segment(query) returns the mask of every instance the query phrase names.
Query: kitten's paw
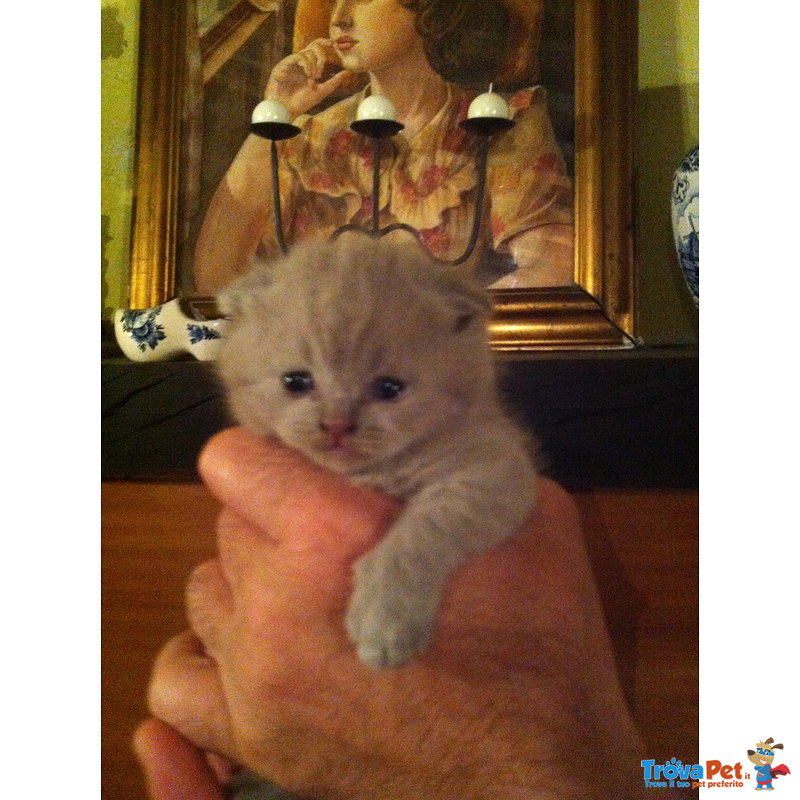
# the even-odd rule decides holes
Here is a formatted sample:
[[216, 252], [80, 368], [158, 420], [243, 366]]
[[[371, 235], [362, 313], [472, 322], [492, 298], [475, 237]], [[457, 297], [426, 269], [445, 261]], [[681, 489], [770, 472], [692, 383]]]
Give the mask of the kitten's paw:
[[349, 628], [356, 627], [363, 628], [358, 634], [351, 630], [350, 635], [356, 646], [358, 656], [362, 663], [377, 670], [399, 667], [411, 660], [414, 656], [426, 649], [431, 637], [431, 629], [424, 631], [395, 623], [393, 632], [386, 629], [391, 623], [387, 621], [380, 629], [368, 630], [373, 626], [348, 625]]
[[401, 586], [397, 578], [378, 561], [371, 561], [366, 557], [357, 565], [355, 586], [345, 620], [348, 635], [356, 646], [359, 659], [365, 664], [375, 669], [399, 667], [427, 648], [433, 633], [437, 603], [437, 598], [428, 591]]

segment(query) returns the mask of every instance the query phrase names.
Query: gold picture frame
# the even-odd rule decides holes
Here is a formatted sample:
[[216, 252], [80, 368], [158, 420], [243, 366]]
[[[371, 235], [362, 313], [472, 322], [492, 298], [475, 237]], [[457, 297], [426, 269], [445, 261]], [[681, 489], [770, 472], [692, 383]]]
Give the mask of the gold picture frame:
[[[505, 352], [576, 349], [606, 349], [630, 347], [636, 342], [635, 307], [633, 122], [636, 87], [636, 3], [631, 0], [574, 0], [575, 43], [574, 118], [575, 238], [574, 284], [568, 287], [493, 290], [495, 311], [491, 327], [493, 349]], [[150, 0], [141, 3], [136, 175], [132, 234], [130, 308], [150, 308], [177, 296], [178, 209], [181, 183], [181, 105], [185, 76], [183, 43], [187, 24], [184, 3]], [[247, 2], [234, 3], [230, 18], [237, 25], [246, 25], [253, 15], [268, 13]], [[208, 298], [191, 298], [197, 307], [214, 309]]]

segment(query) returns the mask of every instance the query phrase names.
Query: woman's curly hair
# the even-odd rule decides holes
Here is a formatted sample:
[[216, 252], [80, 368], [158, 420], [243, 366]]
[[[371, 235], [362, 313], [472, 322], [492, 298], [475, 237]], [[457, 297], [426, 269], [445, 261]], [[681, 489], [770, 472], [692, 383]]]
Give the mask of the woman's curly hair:
[[399, 4], [414, 13], [416, 27], [423, 40], [426, 55], [431, 65], [445, 80], [466, 87], [480, 87], [495, 79], [507, 54], [511, 35], [511, 19], [508, 11], [500, 0], [398, 0]]

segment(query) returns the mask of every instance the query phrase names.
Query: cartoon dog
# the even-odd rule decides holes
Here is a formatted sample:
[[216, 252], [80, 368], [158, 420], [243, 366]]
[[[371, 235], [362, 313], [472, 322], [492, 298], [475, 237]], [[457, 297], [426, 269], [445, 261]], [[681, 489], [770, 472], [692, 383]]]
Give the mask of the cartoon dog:
[[755, 765], [756, 779], [757, 785], [755, 790], [773, 790], [772, 780], [777, 777], [791, 774], [789, 769], [784, 763], [772, 768], [775, 750], [784, 748], [784, 744], [773, 744], [774, 740], [771, 736], [764, 742], [757, 742], [757, 751], [747, 750], [749, 760]]

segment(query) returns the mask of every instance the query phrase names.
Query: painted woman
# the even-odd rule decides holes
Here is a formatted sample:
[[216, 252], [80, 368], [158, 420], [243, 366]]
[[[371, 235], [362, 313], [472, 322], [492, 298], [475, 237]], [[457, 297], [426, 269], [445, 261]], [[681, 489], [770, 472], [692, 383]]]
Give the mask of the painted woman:
[[[468, 239], [475, 208], [477, 140], [458, 126], [473, 98], [493, 81], [501, 85], [518, 85], [532, 69], [541, 17], [541, 3], [517, 0], [299, 0], [295, 23], [295, 52], [280, 61], [271, 72], [264, 96], [283, 101], [302, 133], [281, 145], [280, 182], [283, 224], [289, 242], [330, 235], [337, 227], [354, 222], [368, 228], [372, 209], [372, 143], [350, 130], [359, 102], [369, 94], [382, 94], [391, 100], [405, 129], [386, 143], [381, 162], [380, 226], [401, 222], [416, 227], [427, 248], [439, 258], [452, 259], [461, 254]], [[573, 189], [548, 115], [545, 89], [535, 85], [506, 94], [516, 126], [493, 139], [489, 160], [488, 184], [478, 247], [465, 266], [493, 287], [567, 285], [573, 281]], [[275, 253], [268, 142], [251, 134], [241, 147], [210, 203], [198, 240], [194, 271], [197, 291], [210, 295], [249, 267], [254, 257]], [[359, 76], [366, 84], [356, 92], [351, 87]], [[350, 87], [346, 98], [325, 106]]]

